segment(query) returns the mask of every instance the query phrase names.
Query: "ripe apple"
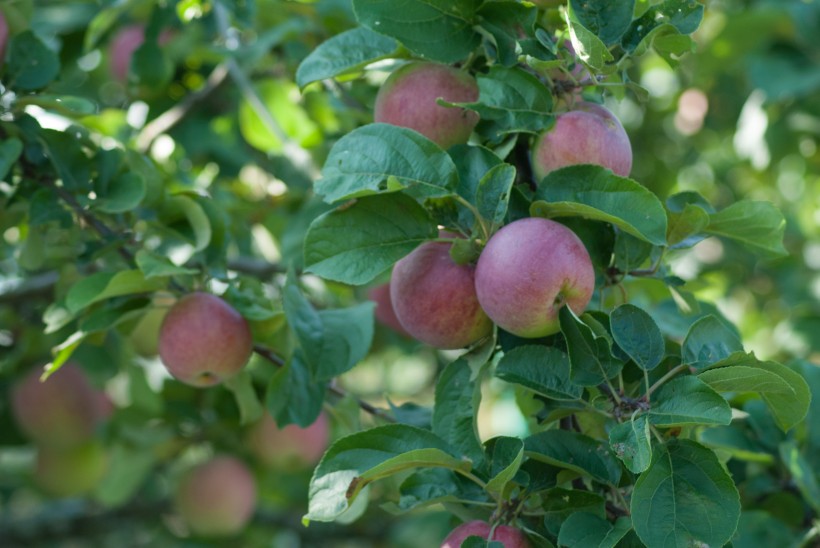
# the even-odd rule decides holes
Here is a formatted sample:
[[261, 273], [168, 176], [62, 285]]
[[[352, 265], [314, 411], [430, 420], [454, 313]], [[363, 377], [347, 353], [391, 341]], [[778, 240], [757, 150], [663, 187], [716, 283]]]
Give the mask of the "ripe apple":
[[610, 169], [617, 175], [628, 177], [632, 166], [632, 151], [629, 138], [619, 120], [605, 107], [592, 103], [582, 102], [575, 105], [575, 109], [558, 115], [554, 125], [539, 136], [534, 145], [532, 155], [532, 165], [535, 176], [539, 180], [552, 171], [566, 166], [578, 164], [596, 164]]
[[251, 518], [256, 506], [257, 494], [254, 478], [245, 464], [237, 458], [226, 456], [218, 456], [189, 470], [181, 479], [175, 494], [175, 504], [177, 510], [192, 532], [201, 536], [227, 536], [235, 534], [242, 530]]
[[244, 367], [251, 355], [253, 342], [250, 328], [247, 321], [232, 307], [219, 297], [201, 292], [196, 292], [184, 296], [171, 307], [161, 326], [158, 347], [161, 360], [171, 374], [182, 382], [199, 387], [212, 386], [232, 377]]
[[524, 218], [508, 224], [492, 236], [479, 257], [476, 269], [475, 283], [478, 300], [485, 312], [498, 326], [520, 337], [535, 338], [553, 334], [560, 330], [558, 315], [559, 309], [566, 304], [577, 314], [582, 313], [590, 300], [595, 286], [595, 275], [590, 257], [582, 242], [570, 229], [554, 221], [541, 218]]
[[91, 385], [84, 371], [76, 364], [66, 363], [45, 381], [40, 381], [42, 370], [38, 368], [33, 369], [12, 390], [11, 403], [14, 416], [23, 433], [40, 446], [52, 448], [69, 448], [84, 444], [92, 439], [98, 427], [110, 413], [110, 403], [105, 396]]
[[[529, 548], [531, 545], [522, 531], [512, 526], [502, 525], [497, 526], [493, 532], [490, 523], [478, 520], [462, 524], [456, 528], [446, 537], [440, 548], [459, 548], [466, 539], [471, 536], [475, 536], [501, 543], [506, 548]], [[492, 538], [489, 537], [492, 530]]]
[[280, 429], [272, 417], [266, 413], [264, 417], [250, 428], [247, 438], [247, 443], [252, 454], [264, 465], [272, 468], [297, 469], [312, 465], [319, 461], [329, 444], [329, 422], [327, 416], [323, 413], [309, 426], [302, 428], [292, 423]]
[[455, 349], [465, 347], [490, 334], [493, 328], [492, 323], [480, 306], [477, 298], [474, 279], [476, 269], [471, 265], [454, 263], [449, 253], [451, 244], [444, 242], [425, 242], [395, 264], [390, 283], [390, 296], [396, 315], [404, 329], [412, 336], [422, 342], [441, 349]]
[[92, 441], [81, 445], [65, 449], [57, 449], [49, 447], [40, 447], [37, 454], [34, 481], [43, 491], [52, 496], [59, 497], [67, 497], [85, 494], [89, 492], [97, 486], [107, 472], [108, 458], [103, 445], [96, 441]]
[[374, 314], [377, 321], [399, 333], [406, 336], [410, 336], [408, 332], [403, 328], [396, 315], [390, 296], [390, 283], [385, 283], [372, 288], [368, 293], [368, 298], [376, 303]]
[[427, 62], [412, 62], [401, 67], [390, 75], [379, 90], [376, 98], [373, 121], [387, 123], [415, 130], [445, 149], [457, 144], [466, 143], [478, 120], [478, 116], [475, 112], [464, 109], [443, 107], [436, 103], [438, 97], [450, 102], [475, 102], [479, 96], [478, 86], [474, 78], [466, 72], [444, 65]]

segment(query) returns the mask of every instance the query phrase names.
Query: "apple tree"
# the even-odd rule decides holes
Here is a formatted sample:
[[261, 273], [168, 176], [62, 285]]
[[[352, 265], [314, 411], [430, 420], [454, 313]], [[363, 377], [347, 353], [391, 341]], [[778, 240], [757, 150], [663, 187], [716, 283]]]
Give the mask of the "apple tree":
[[279, 0], [77, 1], [13, 0], [0, 6], [0, 497], [0, 545], [79, 543], [122, 545], [363, 546], [811, 546], [820, 539], [820, 465], [818, 301], [820, 174], [818, 152], [820, 6], [800, 0], [702, 3], [692, 0]]

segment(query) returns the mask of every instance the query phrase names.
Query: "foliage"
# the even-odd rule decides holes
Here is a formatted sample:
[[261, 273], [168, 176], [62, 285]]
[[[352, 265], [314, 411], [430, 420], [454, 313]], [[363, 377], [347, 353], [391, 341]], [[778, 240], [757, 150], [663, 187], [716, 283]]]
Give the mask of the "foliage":
[[[818, 118], [820, 6], [800, 1], [717, 2], [707, 7], [693, 0], [576, 0], [546, 9], [518, 0], [299, 0], [116, 2], [15, 0], [0, 7], [11, 29], [0, 81], [0, 529], [12, 545], [76, 540], [124, 545], [182, 545], [190, 533], [171, 510], [172, 490], [185, 468], [219, 452], [239, 455], [252, 464], [261, 496], [254, 520], [242, 534], [242, 545], [308, 545], [435, 546], [458, 521], [482, 520], [522, 527], [535, 546], [808, 546], [820, 539], [820, 429], [818, 348]], [[596, 297], [583, 315], [562, 308], [559, 334], [541, 339], [521, 339], [499, 330], [464, 352], [434, 352], [375, 323], [366, 288], [386, 281], [393, 264], [444, 228], [465, 238], [452, 253], [468, 264], [501, 226], [528, 215], [556, 219], [577, 233], [589, 251], [596, 271]], [[70, 360], [79, 363], [117, 407], [97, 436], [107, 447], [107, 473], [88, 496], [53, 501], [32, 485], [35, 455], [6, 404], [17, 380], [35, 366], [50, 374]], [[166, 298], [200, 290], [218, 293], [251, 323], [255, 353], [244, 372], [222, 386], [197, 390], [168, 376], [153, 352], [142, 353], [138, 327]], [[481, 94], [476, 102], [458, 105], [481, 115], [471, 142], [445, 150], [413, 130], [371, 122], [377, 87], [398, 64], [412, 58], [454, 64], [476, 77]], [[623, 119], [632, 141], [636, 165], [629, 179], [593, 164], [566, 167], [534, 181], [528, 155], [533, 142], [561, 110], [581, 99], [604, 103]], [[312, 473], [268, 469], [252, 459], [244, 439], [248, 426], [267, 412], [281, 425], [310, 425], [323, 411], [331, 415], [336, 439]], [[146, 28], [123, 83], [112, 77], [110, 44], [120, 29], [135, 21]]]

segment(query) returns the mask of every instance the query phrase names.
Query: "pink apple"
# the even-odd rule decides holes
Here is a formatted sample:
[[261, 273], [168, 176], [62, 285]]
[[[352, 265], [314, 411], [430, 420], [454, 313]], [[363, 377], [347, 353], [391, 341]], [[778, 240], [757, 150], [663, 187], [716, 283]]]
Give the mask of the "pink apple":
[[465, 347], [492, 333], [492, 323], [479, 304], [474, 283], [475, 268], [468, 264], [457, 265], [450, 257], [451, 244], [444, 242], [426, 242], [395, 264], [390, 284], [390, 295], [396, 315], [404, 329], [412, 336], [422, 342], [441, 349], [455, 349]]
[[611, 112], [601, 105], [581, 102], [575, 105], [576, 110], [557, 115], [554, 126], [543, 133], [535, 142], [532, 153], [532, 168], [538, 181], [554, 170], [571, 165], [582, 164], [596, 164], [610, 169], [617, 175], [628, 177], [632, 166], [632, 151], [629, 138], [620, 122]]
[[9, 27], [5, 16], [1, 10], [0, 12], [0, 67], [2, 67], [4, 63], [5, 59], [5, 51], [9, 36]]
[[514, 527], [503, 525], [497, 526], [493, 532], [490, 523], [477, 520], [462, 524], [456, 528], [446, 537], [440, 548], [459, 548], [466, 539], [471, 536], [475, 536], [501, 543], [506, 548], [529, 548], [531, 545], [522, 531]]
[[327, 416], [323, 413], [309, 426], [302, 428], [292, 423], [280, 429], [272, 417], [267, 412], [261, 420], [251, 427], [248, 433], [247, 442], [250, 450], [259, 461], [266, 466], [274, 468], [293, 469], [303, 468], [318, 462], [329, 445], [330, 437], [329, 422]]
[[391, 124], [415, 130], [445, 149], [457, 144], [466, 143], [478, 120], [478, 114], [465, 109], [444, 107], [437, 104], [436, 99], [441, 98], [450, 102], [473, 102], [478, 99], [479, 91], [476, 81], [469, 73], [444, 65], [427, 62], [415, 62], [404, 65], [392, 73], [379, 90], [376, 98], [373, 121]]
[[475, 283], [478, 300], [485, 312], [499, 327], [520, 337], [535, 338], [553, 334], [560, 330], [558, 315], [560, 308], [566, 304], [577, 314], [581, 314], [589, 302], [595, 287], [595, 275], [589, 254], [580, 239], [569, 229], [557, 222], [541, 218], [526, 218], [509, 223], [492, 236], [479, 257], [476, 269]]
[[218, 456], [189, 470], [182, 478], [175, 494], [175, 504], [179, 513], [192, 532], [201, 536], [228, 536], [238, 534], [250, 520], [256, 507], [257, 493], [254, 477], [244, 463], [236, 458], [228, 456]]
[[40, 446], [52, 448], [68, 448], [84, 444], [92, 439], [97, 429], [110, 414], [110, 402], [104, 394], [94, 388], [83, 370], [75, 363], [66, 363], [45, 381], [40, 380], [43, 370], [38, 367], [29, 372], [12, 390], [11, 401], [12, 410], [17, 422], [24, 434]]
[[161, 325], [158, 349], [161, 360], [171, 374], [181, 381], [194, 386], [203, 387], [217, 384], [235, 375], [244, 367], [251, 355], [253, 343], [251, 331], [247, 321], [232, 307], [219, 297], [201, 292], [196, 292], [183, 297], [172, 306]]

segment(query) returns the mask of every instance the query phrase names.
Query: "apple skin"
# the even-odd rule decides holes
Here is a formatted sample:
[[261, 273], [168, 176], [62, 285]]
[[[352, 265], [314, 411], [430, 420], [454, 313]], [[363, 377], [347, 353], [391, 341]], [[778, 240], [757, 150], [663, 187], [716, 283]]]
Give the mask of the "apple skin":
[[474, 284], [475, 268], [471, 265], [454, 263], [449, 252], [451, 244], [444, 242], [425, 242], [395, 264], [390, 283], [390, 295], [396, 315], [404, 329], [414, 338], [431, 346], [442, 349], [456, 349], [466, 347], [492, 332], [493, 324], [479, 304]]
[[192, 532], [200, 536], [208, 537], [233, 535], [241, 531], [251, 519], [256, 506], [257, 492], [254, 478], [247, 466], [239, 459], [229, 456], [217, 456], [211, 460], [196, 466], [183, 475], [175, 493], [174, 501], [177, 510]]
[[[116, 33], [109, 46], [110, 56], [110, 70], [112, 75], [115, 80], [123, 84], [127, 83], [132, 58], [134, 53], [145, 42], [145, 25], [136, 23], [121, 27]], [[158, 38], [158, 44], [161, 46], [167, 44], [173, 35], [169, 29], [165, 29], [160, 34]]]
[[377, 321], [402, 335], [410, 337], [410, 335], [401, 324], [396, 315], [390, 296], [390, 283], [385, 283], [372, 288], [368, 291], [368, 299], [376, 303], [374, 314]]
[[274, 420], [267, 412], [264, 417], [250, 428], [247, 438], [247, 444], [252, 454], [264, 465], [271, 468], [279, 468], [287, 470], [294, 470], [313, 465], [319, 461], [327, 448], [330, 440], [330, 430], [328, 418], [324, 413], [320, 414], [314, 423], [304, 428], [291, 424], [280, 429]]
[[589, 254], [580, 239], [569, 229], [555, 221], [539, 218], [524, 218], [508, 224], [492, 236], [479, 257], [476, 269], [476, 290], [479, 302], [489, 317], [501, 328], [520, 337], [535, 338], [557, 333], [560, 329], [558, 314], [560, 307], [567, 303], [576, 314], [581, 314], [589, 302], [595, 287], [595, 274]]
[[40, 447], [38, 451], [34, 476], [35, 483], [46, 493], [55, 497], [68, 497], [86, 494], [95, 488], [103, 478], [107, 470], [108, 462], [108, 457], [101, 443], [93, 441], [82, 445], [66, 449], [57, 449], [45, 447]]
[[16, 422], [27, 437], [42, 447], [66, 449], [84, 444], [92, 439], [97, 429], [111, 413], [110, 402], [105, 395], [92, 386], [83, 370], [76, 364], [70, 362], [65, 364], [45, 381], [39, 381], [43, 370], [38, 367], [29, 372], [12, 390], [11, 403]]
[[552, 171], [566, 166], [580, 164], [596, 164], [610, 169], [617, 175], [628, 177], [631, 170], [633, 156], [629, 138], [619, 120], [605, 107], [592, 103], [582, 102], [576, 104], [574, 110], [558, 115], [553, 127], [541, 134], [533, 146], [532, 159], [533, 171], [538, 181]]
[[471, 536], [475, 536], [501, 543], [506, 548], [530, 548], [531, 545], [522, 531], [514, 527], [503, 525], [497, 526], [491, 539], [489, 538], [492, 528], [490, 524], [483, 521], [477, 520], [462, 524], [453, 530], [445, 539], [441, 545], [441, 548], [459, 548], [466, 539]]
[[4, 64], [5, 60], [5, 56], [6, 46], [8, 41], [9, 35], [9, 28], [8, 23], [3, 12], [0, 10], [0, 69]]
[[248, 322], [231, 306], [219, 297], [204, 292], [195, 292], [182, 297], [171, 307], [161, 326], [158, 347], [160, 358], [170, 373], [179, 380], [192, 386], [203, 387], [215, 385], [235, 375], [245, 366], [252, 352], [253, 340]]
[[414, 62], [402, 66], [391, 74], [380, 88], [376, 98], [374, 110], [374, 121], [391, 124], [415, 130], [445, 149], [457, 144], [466, 143], [479, 119], [477, 113], [465, 109], [444, 107], [437, 104], [436, 99], [441, 98], [450, 102], [475, 102], [479, 96], [479, 88], [474, 78], [467, 73], [446, 65], [427, 62]]

